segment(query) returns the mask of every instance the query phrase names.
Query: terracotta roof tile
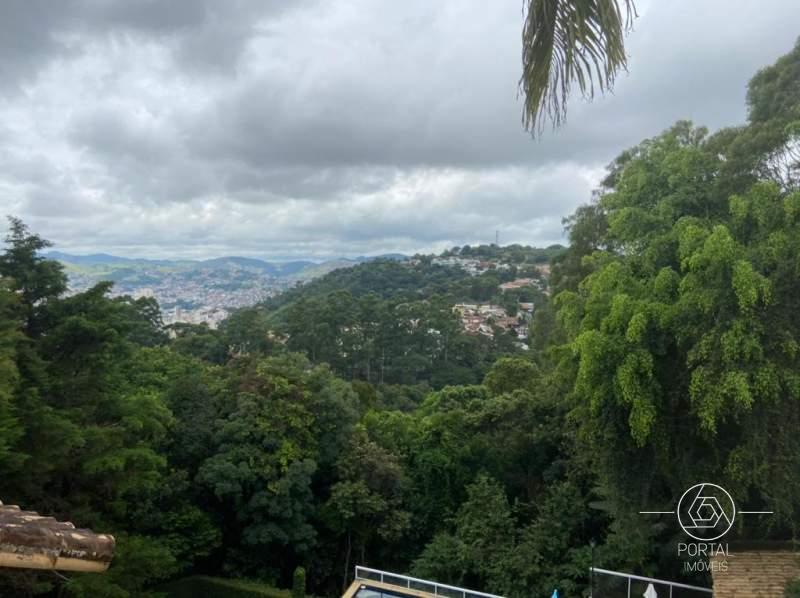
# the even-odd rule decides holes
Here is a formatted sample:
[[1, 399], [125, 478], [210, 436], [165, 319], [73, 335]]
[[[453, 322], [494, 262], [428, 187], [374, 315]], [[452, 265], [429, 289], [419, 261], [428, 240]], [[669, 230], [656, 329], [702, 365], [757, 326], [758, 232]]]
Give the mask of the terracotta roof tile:
[[52, 517], [42, 516], [33, 511], [25, 511], [14, 505], [4, 505], [0, 501], [0, 567], [10, 567], [100, 572], [107, 569], [113, 556], [115, 541], [113, 536], [105, 534], [97, 534], [88, 529], [76, 529], [72, 523], [58, 521]]
[[757, 551], [732, 552], [728, 557], [717, 557], [711, 560], [726, 560], [728, 565], [727, 571], [713, 571], [714, 598], [764, 598], [783, 597], [786, 584], [791, 580], [800, 578], [800, 553], [787, 550], [765, 550]]

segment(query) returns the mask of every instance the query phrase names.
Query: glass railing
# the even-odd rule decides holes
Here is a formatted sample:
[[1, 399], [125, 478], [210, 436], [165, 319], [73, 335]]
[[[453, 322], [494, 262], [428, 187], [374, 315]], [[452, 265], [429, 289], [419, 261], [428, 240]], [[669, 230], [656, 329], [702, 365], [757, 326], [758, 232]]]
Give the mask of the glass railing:
[[641, 576], [598, 568], [591, 568], [591, 598], [598, 598], [637, 597], [642, 596], [660, 598], [706, 598], [713, 593], [712, 589], [654, 578]]
[[355, 567], [355, 579], [358, 580], [379, 582], [396, 587], [420, 591], [439, 597], [448, 598], [503, 598], [501, 596], [475, 591], [398, 574], [360, 566]]

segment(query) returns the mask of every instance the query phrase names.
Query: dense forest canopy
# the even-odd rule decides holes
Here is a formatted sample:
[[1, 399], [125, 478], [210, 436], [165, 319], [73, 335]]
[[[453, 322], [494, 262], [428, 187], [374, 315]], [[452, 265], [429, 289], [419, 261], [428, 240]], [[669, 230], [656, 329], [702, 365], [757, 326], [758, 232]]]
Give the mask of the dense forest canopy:
[[[303, 566], [310, 594], [334, 597], [348, 581], [357, 562], [516, 597], [584, 594], [591, 558], [597, 565], [680, 579], [671, 546], [681, 537], [673, 524], [639, 517], [641, 509], [668, 507], [690, 483], [711, 479], [731, 490], [738, 504], [775, 515], [748, 519], [732, 531], [734, 539], [796, 540], [800, 518], [800, 323], [795, 315], [800, 307], [800, 174], [797, 151], [800, 128], [800, 46], [755, 76], [748, 90], [748, 124], [714, 133], [685, 121], [619, 155], [593, 200], [568, 218], [569, 248], [457, 247], [440, 259], [508, 260], [474, 275], [425, 255], [403, 263], [383, 259], [333, 273], [231, 317], [217, 330], [187, 324], [165, 329], [153, 299], [109, 298], [110, 282], [70, 296], [61, 266], [40, 256], [47, 242], [13, 218], [0, 268], [0, 498], [117, 536], [115, 561], [104, 575], [0, 574], [3, 595], [154, 596], [165, 582], [193, 574], [246, 578], [287, 588]], [[462, 302], [534, 303], [528, 351], [497, 329], [490, 338], [464, 332], [452, 306]], [[498, 286], [523, 275], [537, 280], [547, 262], [552, 268], [548, 286], [503, 294]]]

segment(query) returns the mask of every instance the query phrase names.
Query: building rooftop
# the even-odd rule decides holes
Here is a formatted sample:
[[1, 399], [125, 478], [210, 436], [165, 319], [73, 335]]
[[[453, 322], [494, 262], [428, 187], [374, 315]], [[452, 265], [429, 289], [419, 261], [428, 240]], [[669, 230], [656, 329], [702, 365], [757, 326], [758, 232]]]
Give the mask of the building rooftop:
[[727, 560], [727, 571], [712, 569], [715, 598], [752, 598], [782, 596], [789, 581], [800, 579], [800, 553], [792, 550], [747, 550], [745, 551], [734, 551], [725, 557], [715, 557], [711, 560]]
[[106, 534], [97, 534], [88, 529], [76, 529], [75, 525], [69, 522], [58, 521], [54, 518], [42, 516], [33, 511], [26, 511], [15, 505], [5, 505], [0, 501], [0, 567], [7, 567], [37, 569], [50, 569], [91, 572], [101, 572], [107, 569], [112, 559], [115, 545], [114, 537]]

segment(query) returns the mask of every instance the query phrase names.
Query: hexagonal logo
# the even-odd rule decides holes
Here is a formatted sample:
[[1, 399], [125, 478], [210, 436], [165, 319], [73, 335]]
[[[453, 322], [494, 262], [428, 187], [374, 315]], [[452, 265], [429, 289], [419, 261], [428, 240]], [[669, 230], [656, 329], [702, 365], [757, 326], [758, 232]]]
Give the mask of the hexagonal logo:
[[730, 494], [723, 488], [715, 484], [707, 483], [701, 483], [691, 487], [682, 495], [677, 508], [677, 516], [680, 525], [687, 535], [697, 540], [704, 541], [711, 541], [719, 539], [731, 529], [736, 515], [736, 506]]

